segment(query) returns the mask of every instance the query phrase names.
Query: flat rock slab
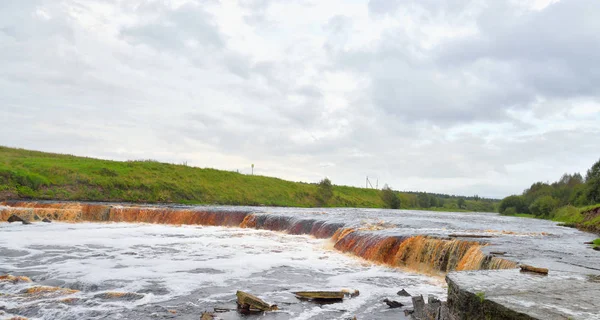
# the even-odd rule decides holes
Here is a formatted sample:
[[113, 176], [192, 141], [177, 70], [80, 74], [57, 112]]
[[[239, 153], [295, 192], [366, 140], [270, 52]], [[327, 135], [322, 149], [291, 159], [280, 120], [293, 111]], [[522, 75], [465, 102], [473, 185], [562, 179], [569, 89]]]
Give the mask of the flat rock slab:
[[521, 272], [516, 269], [504, 270], [472, 271], [455, 272], [449, 273], [446, 278], [449, 288], [448, 305], [450, 309], [450, 313], [456, 316], [462, 314], [458, 319], [478, 319], [481, 312], [481, 319], [501, 319], [494, 316], [503, 314], [506, 319], [538, 319], [542, 320], [567, 319], [600, 319], [600, 281], [597, 276], [588, 276], [577, 273], [551, 271], [549, 275], [542, 275]]

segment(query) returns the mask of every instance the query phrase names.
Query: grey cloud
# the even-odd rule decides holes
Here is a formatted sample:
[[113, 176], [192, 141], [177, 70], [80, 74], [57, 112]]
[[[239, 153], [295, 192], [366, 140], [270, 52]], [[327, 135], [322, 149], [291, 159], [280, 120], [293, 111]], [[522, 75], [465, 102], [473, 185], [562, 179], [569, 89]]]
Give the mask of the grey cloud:
[[[0, 2], [0, 113], [0, 144], [117, 159], [151, 158], [176, 162], [188, 160], [199, 166], [213, 165], [226, 170], [238, 166], [236, 161], [260, 164], [262, 173], [295, 180], [316, 181], [326, 174], [339, 184], [362, 185], [366, 174], [400, 189], [497, 196], [520, 191], [536, 180], [557, 179], [562, 172], [582, 171], [596, 160], [600, 134], [592, 125], [566, 112], [580, 101], [591, 102], [597, 96], [598, 72], [593, 59], [599, 53], [597, 6], [596, 2], [562, 1], [539, 12], [530, 12], [506, 2], [472, 1], [371, 1], [364, 6], [371, 18], [322, 12], [306, 18], [306, 26], [295, 17], [273, 16], [269, 6], [278, 0], [261, 0], [238, 3], [244, 11], [239, 21], [283, 54], [258, 58], [232, 44], [238, 35], [225, 36], [220, 27], [220, 2], [194, 1], [175, 9], [160, 1], [99, 1], [117, 14], [96, 21], [76, 19], [68, 8], [94, 18], [99, 16], [90, 2], [8, 1]], [[353, 32], [381, 22], [382, 16], [396, 22], [362, 45], [354, 43]], [[352, 92], [330, 90], [322, 84], [329, 75], [339, 72], [359, 84]], [[476, 34], [437, 38], [439, 29], [457, 26], [476, 26]], [[85, 24], [92, 21], [101, 25], [112, 18], [110, 32], [104, 33]], [[287, 20], [294, 20], [294, 34], [285, 34]], [[408, 16], [419, 27], [410, 29], [403, 24]], [[575, 129], [552, 127], [561, 119]], [[35, 16], [37, 8], [49, 14], [47, 19]], [[296, 39], [281, 46], [277, 38]], [[330, 99], [343, 101], [334, 107], [328, 104]], [[306, 2], [305, 6], [317, 6], [321, 2]], [[586, 121], [599, 116], [595, 111]]]

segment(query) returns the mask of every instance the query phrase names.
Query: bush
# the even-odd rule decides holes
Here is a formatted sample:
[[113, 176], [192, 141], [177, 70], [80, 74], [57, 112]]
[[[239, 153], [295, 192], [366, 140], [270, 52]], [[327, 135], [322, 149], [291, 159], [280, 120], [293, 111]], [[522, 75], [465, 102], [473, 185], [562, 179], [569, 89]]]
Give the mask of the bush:
[[507, 215], [513, 215], [517, 214], [517, 211], [515, 207], [510, 207], [506, 208], [502, 214]]
[[387, 208], [395, 209], [399, 209], [401, 205], [401, 201], [397, 194], [388, 186], [386, 184], [382, 190], [381, 189], [380, 195], [382, 200]]
[[333, 196], [333, 186], [331, 182], [327, 177], [319, 182], [318, 187], [317, 193], [316, 197], [319, 203], [317, 204], [322, 205], [327, 205], [330, 200]]
[[551, 212], [557, 207], [558, 201], [551, 196], [543, 196], [538, 198], [531, 204], [529, 208], [530, 212], [536, 216], [541, 217], [550, 217]]
[[555, 210], [552, 215], [553, 215], [553, 220], [571, 224], [573, 223], [577, 223], [581, 222], [584, 218], [579, 209], [573, 206], [569, 205]]
[[527, 207], [525, 206], [525, 202], [522, 196], [512, 195], [503, 199], [500, 203], [499, 208], [499, 212], [501, 213], [505, 213], [505, 212], [508, 208], [513, 207], [517, 213], [528, 213], [529, 211]]

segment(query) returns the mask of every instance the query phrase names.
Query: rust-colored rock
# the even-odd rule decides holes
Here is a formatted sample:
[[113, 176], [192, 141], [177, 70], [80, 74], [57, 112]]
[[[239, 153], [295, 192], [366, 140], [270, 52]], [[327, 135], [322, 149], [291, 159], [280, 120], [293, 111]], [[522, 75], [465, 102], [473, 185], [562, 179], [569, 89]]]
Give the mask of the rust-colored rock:
[[61, 294], [71, 294], [79, 292], [78, 290], [69, 289], [65, 288], [58, 287], [44, 286], [35, 286], [24, 290], [23, 293], [28, 294], [42, 294], [40, 295], [52, 293]]
[[93, 297], [106, 300], [125, 300], [129, 301], [143, 299], [144, 295], [136, 293], [128, 292], [105, 292], [97, 294]]
[[215, 318], [214, 314], [213, 314], [209, 312], [203, 312], [201, 316], [200, 320], [213, 320]]
[[243, 310], [250, 311], [273, 311], [278, 310], [277, 305], [271, 305], [267, 303], [263, 300], [251, 294], [241, 291], [236, 292], [238, 308]]
[[10, 282], [14, 284], [18, 283], [19, 282], [32, 282], [32, 281], [29, 277], [23, 276], [15, 276], [8, 274], [6, 275], [4, 275], [0, 276], [0, 281]]

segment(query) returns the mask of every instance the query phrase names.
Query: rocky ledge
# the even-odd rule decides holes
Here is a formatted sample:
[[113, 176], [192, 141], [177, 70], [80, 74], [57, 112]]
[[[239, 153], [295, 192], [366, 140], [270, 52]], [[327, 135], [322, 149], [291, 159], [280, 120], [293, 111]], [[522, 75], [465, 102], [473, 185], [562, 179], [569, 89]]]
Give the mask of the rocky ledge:
[[448, 313], [447, 318], [451, 320], [476, 320], [513, 319], [523, 320], [536, 319], [542, 320], [591, 319], [600, 319], [600, 277], [596, 275], [583, 275], [574, 273], [554, 271], [547, 275], [525, 272], [515, 269], [509, 270], [467, 271], [450, 273], [445, 277], [448, 284], [448, 294], [447, 303]]

